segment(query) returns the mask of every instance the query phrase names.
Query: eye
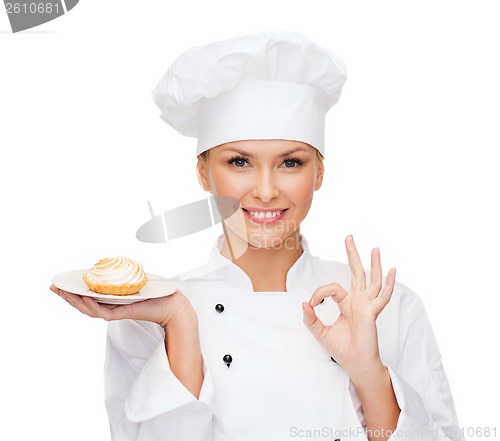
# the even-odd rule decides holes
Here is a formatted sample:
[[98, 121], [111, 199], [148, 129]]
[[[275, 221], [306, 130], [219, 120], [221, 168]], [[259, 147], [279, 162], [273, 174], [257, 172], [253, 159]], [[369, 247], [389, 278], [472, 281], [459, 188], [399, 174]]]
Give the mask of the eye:
[[286, 159], [283, 163], [284, 168], [295, 168], [295, 167], [303, 165], [303, 161], [299, 160], [301, 159], [292, 158], [288, 158], [290, 159]]
[[236, 167], [241, 168], [245, 167], [248, 163], [248, 162], [245, 158], [241, 157], [235, 157], [228, 160], [229, 165], [230, 164], [232, 164]]

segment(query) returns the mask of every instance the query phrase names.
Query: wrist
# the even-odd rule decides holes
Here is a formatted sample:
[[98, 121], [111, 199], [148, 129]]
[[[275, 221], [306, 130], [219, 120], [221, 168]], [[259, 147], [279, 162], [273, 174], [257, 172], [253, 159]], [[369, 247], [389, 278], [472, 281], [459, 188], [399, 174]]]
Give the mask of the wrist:
[[378, 361], [366, 367], [362, 368], [358, 368], [352, 369], [347, 372], [351, 381], [357, 390], [366, 388], [385, 381], [390, 376], [388, 371], [379, 359]]
[[197, 331], [198, 327], [198, 320], [197, 315], [188, 299], [178, 291], [171, 296], [167, 297], [166, 301], [170, 302], [166, 315], [160, 324], [165, 331], [173, 332], [177, 330], [181, 330], [185, 332], [191, 329]]

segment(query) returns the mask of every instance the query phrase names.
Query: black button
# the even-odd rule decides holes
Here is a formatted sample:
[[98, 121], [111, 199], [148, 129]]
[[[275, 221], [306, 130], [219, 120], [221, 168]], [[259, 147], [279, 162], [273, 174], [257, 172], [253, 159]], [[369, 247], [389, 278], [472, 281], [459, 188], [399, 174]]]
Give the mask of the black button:
[[232, 356], [228, 354], [226, 354], [225, 356], [224, 354], [223, 360], [224, 362], [227, 366], [229, 369], [231, 362], [232, 364]]
[[224, 306], [222, 304], [218, 304], [215, 306], [215, 310], [219, 313], [222, 313], [224, 310]]
[[325, 299], [324, 298], [319, 302], [322, 303], [323, 303]]
[[336, 363], [337, 363], [335, 359], [332, 357], [331, 356], [331, 360]]

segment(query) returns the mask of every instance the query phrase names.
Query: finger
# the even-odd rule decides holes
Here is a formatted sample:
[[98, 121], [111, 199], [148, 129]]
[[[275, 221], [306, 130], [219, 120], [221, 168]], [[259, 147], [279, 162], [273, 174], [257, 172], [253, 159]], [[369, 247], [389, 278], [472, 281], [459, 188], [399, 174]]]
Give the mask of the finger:
[[348, 259], [349, 266], [351, 271], [351, 286], [358, 289], [366, 289], [366, 275], [356, 248], [354, 242], [352, 235], [346, 236], [345, 242]]
[[55, 292], [58, 295], [65, 300], [68, 301], [68, 300], [73, 294], [63, 290], [53, 285], [50, 286], [51, 291]]
[[388, 273], [386, 277], [384, 286], [378, 297], [373, 301], [377, 307], [378, 313], [382, 311], [389, 302], [392, 296], [394, 289], [395, 284], [396, 270], [395, 268], [391, 268]]
[[86, 300], [88, 297], [81, 296], [76, 294], [66, 293], [63, 298], [72, 306], [84, 314], [89, 316], [93, 318], [97, 318], [97, 317], [89, 306]]
[[71, 295], [77, 295], [77, 294], [67, 291], [64, 290], [55, 286], [56, 285], [52, 285], [51, 284], [50, 289], [57, 294], [62, 296]]
[[84, 301], [82, 296], [72, 293], [66, 291], [51, 285], [50, 289], [57, 294], [67, 302], [73, 307], [83, 313], [92, 317], [95, 317], [92, 312]]
[[62, 297], [63, 297], [68, 294], [72, 294], [59, 288], [54, 285], [52, 285], [51, 284], [50, 289], [58, 295]]
[[316, 339], [317, 338], [321, 343], [323, 338], [324, 332], [326, 330], [326, 326], [322, 322], [316, 315], [313, 308], [307, 303], [303, 301], [302, 305], [303, 313], [303, 322], [313, 335]]
[[97, 301], [90, 297], [83, 297], [83, 301], [84, 301], [88, 310], [92, 312], [93, 317], [101, 318], [107, 321], [116, 320], [120, 320], [126, 318], [131, 318], [130, 305], [110, 305], [98, 303]]
[[317, 306], [324, 298], [328, 297], [332, 297], [335, 302], [339, 303], [346, 297], [348, 293], [342, 286], [335, 282], [322, 286], [316, 289], [310, 299], [309, 304], [312, 308], [313, 307]]
[[382, 285], [382, 272], [381, 263], [380, 252], [379, 248], [374, 248], [371, 253], [371, 260], [370, 283], [368, 289], [369, 290], [368, 295], [370, 299], [374, 299], [379, 295]]

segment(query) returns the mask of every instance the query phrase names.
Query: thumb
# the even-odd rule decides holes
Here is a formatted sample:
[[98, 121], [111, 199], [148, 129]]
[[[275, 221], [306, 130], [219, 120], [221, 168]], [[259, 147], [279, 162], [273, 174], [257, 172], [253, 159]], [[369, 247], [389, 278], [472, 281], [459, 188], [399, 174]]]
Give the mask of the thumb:
[[306, 326], [315, 337], [320, 340], [322, 334], [325, 328], [325, 326], [321, 321], [316, 315], [313, 308], [307, 303], [303, 301], [302, 305], [303, 313], [303, 321]]

